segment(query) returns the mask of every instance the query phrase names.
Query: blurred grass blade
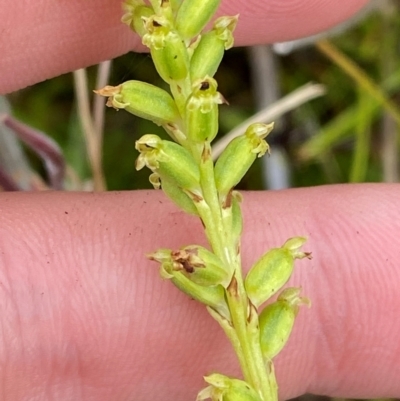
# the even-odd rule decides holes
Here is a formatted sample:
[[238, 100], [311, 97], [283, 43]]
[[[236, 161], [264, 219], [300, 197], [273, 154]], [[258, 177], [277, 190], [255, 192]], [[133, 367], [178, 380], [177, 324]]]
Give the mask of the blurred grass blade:
[[391, 101], [381, 89], [354, 61], [349, 58], [330, 42], [327, 40], [322, 40], [316, 43], [318, 50], [330, 59], [348, 75], [362, 88], [374, 98], [387, 112], [387, 113], [391, 115], [398, 125], [400, 125], [400, 111], [396, 105]]
[[[103, 142], [104, 120], [105, 116], [105, 105], [106, 99], [103, 97], [95, 96], [93, 100], [93, 109], [92, 111], [94, 128], [97, 135], [100, 149], [102, 148]], [[96, 81], [96, 88], [101, 88], [107, 85], [110, 75], [111, 71], [112, 61], [108, 60], [103, 62], [98, 65]]]
[[77, 103], [78, 113], [83, 130], [86, 142], [88, 156], [92, 172], [94, 184], [94, 191], [104, 191], [106, 187], [102, 166], [102, 142], [100, 137], [96, 131], [91, 113], [86, 70], [84, 69], [81, 69], [74, 71], [74, 83]]
[[371, 128], [373, 117], [367, 112], [370, 108], [368, 104], [374, 102], [367, 93], [359, 87], [358, 94], [358, 114], [355, 139], [355, 144], [350, 175], [349, 182], [362, 182], [366, 181], [366, 175], [368, 166], [368, 162], [370, 150]]
[[[346, 140], [352, 136], [359, 119], [358, 109], [358, 105], [353, 105], [341, 113], [324, 126], [320, 132], [305, 143], [300, 147], [298, 155], [301, 160], [306, 161], [319, 157], [321, 154], [326, 152], [343, 140]], [[385, 92], [390, 95], [400, 89], [400, 70], [399, 70], [383, 82], [382, 87]], [[371, 102], [364, 106], [364, 113], [367, 113], [371, 119], [375, 120], [382, 110], [380, 103], [374, 98], [370, 97]]]

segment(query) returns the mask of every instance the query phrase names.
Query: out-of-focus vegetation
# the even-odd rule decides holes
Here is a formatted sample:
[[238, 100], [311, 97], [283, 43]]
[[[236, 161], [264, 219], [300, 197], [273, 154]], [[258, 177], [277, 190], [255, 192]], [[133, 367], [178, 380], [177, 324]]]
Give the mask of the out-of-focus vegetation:
[[[285, 166], [291, 173], [291, 186], [306, 186], [341, 182], [398, 181], [399, 165], [398, 161], [400, 125], [400, 5], [393, 1], [379, 1], [377, 7], [363, 19], [339, 35], [303, 46], [284, 56], [274, 55], [274, 74], [263, 78], [275, 81], [270, 84], [283, 96], [310, 81], [326, 85], [326, 95], [303, 105], [281, 118], [274, 133], [270, 137], [272, 152], [278, 147], [283, 153]], [[73, 75], [68, 74], [36, 85], [8, 96], [15, 117], [52, 137], [61, 147], [67, 162], [78, 179], [68, 188], [84, 188], [75, 183], [91, 182], [92, 175], [74, 94]], [[164, 135], [162, 130], [150, 123], [124, 112], [106, 109], [103, 145], [103, 168], [108, 190], [150, 188], [147, 171], [135, 172], [134, 163], [137, 155], [134, 146], [135, 140], [145, 133]], [[219, 83], [219, 89], [230, 103], [221, 107], [220, 118], [221, 136], [255, 112], [260, 107], [255, 100], [255, 88], [258, 84], [251, 78], [254, 59], [249, 56], [248, 49], [236, 48], [228, 52], [216, 77]], [[131, 53], [114, 60], [108, 82], [113, 86], [131, 78], [161, 84], [148, 55]], [[241, 183], [241, 189], [265, 189], [263, 177], [265, 164], [259, 161]], [[89, 91], [95, 89], [96, 67], [87, 69]], [[30, 162], [45, 177], [41, 161], [27, 149]]]

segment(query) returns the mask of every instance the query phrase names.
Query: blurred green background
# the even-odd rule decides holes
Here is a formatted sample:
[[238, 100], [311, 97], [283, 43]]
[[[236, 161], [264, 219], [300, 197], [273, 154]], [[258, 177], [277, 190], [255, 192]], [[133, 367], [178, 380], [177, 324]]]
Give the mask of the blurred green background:
[[[310, 81], [323, 84], [326, 88], [325, 95], [302, 105], [277, 120], [277, 127], [269, 138], [273, 153], [267, 162], [258, 160], [240, 185], [240, 189], [257, 189], [307, 186], [331, 183], [380, 181], [398, 181], [399, 165], [398, 161], [400, 112], [399, 104], [400, 92], [400, 18], [398, 1], [375, 1], [351, 23], [324, 37], [310, 38], [292, 43], [280, 44], [274, 47], [236, 48], [228, 51], [217, 76], [220, 91], [229, 102], [230, 106], [223, 105], [220, 110], [220, 137], [260, 109], [271, 104]], [[73, 74], [67, 74], [14, 93], [8, 96], [15, 117], [50, 136], [61, 146], [67, 162], [78, 178], [77, 182], [67, 184], [68, 189], [93, 188], [91, 171], [74, 91]], [[134, 148], [134, 141], [147, 132], [164, 135], [161, 129], [128, 113], [106, 108], [102, 151], [104, 176], [109, 190], [150, 188], [147, 171], [136, 172], [133, 165], [137, 154]], [[147, 54], [130, 53], [113, 61], [108, 83], [114, 86], [131, 78], [162, 85]], [[27, 149], [27, 154], [33, 169], [45, 178], [45, 173], [42, 163], [35, 154]], [[89, 67], [87, 71], [89, 94], [96, 86], [97, 67]], [[266, 67], [256, 69], [264, 63]], [[280, 157], [272, 159], [275, 153]]]

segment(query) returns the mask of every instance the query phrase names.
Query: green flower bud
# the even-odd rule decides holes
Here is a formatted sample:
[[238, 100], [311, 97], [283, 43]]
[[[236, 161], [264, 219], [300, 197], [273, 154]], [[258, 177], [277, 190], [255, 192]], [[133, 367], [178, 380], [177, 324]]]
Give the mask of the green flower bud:
[[222, 17], [217, 19], [214, 24], [214, 28], [210, 31], [201, 35], [201, 38], [198, 42], [191, 58], [190, 67], [190, 73], [192, 81], [208, 76], [213, 77], [217, 70], [223, 57], [225, 50], [227, 50], [233, 46], [233, 32], [237, 24], [238, 16], [234, 16], [232, 17]]
[[226, 197], [230, 190], [236, 186], [241, 180], [255, 160], [257, 156], [260, 157], [269, 151], [269, 147], [264, 138], [270, 133], [273, 128], [273, 123], [267, 124], [256, 123], [249, 126], [245, 134], [233, 139], [227, 146], [218, 159], [215, 166], [215, 178], [217, 189], [222, 200]]
[[153, 85], [139, 81], [131, 80], [115, 87], [108, 86], [94, 92], [102, 96], [108, 97], [107, 106], [117, 109], [124, 109], [137, 116], [152, 121], [158, 125], [163, 125], [176, 122], [180, 117], [179, 112], [171, 95], [164, 90]]
[[154, 15], [145, 19], [145, 29], [147, 32], [143, 37], [142, 41], [150, 50], [153, 61], [158, 72], [162, 79], [168, 83], [185, 79], [189, 71], [189, 53], [181, 37], [173, 29], [169, 20], [164, 16], [158, 16]]
[[124, 23], [128, 25], [131, 29], [142, 37], [146, 32], [144, 25], [143, 17], [147, 18], [154, 15], [154, 10], [150, 7], [146, 6], [142, 0], [126, 0], [123, 4], [123, 9], [125, 12], [121, 20]]
[[222, 104], [226, 101], [221, 94], [217, 91], [217, 83], [212, 77], [205, 77], [204, 79], [194, 82], [192, 86], [192, 93], [187, 102], [186, 107], [186, 117], [185, 121], [186, 125], [187, 135], [190, 140], [197, 142], [212, 141], [215, 137], [218, 131], [218, 104]]
[[163, 279], [170, 279], [176, 287], [177, 287], [183, 292], [194, 299], [216, 310], [219, 314], [229, 320], [230, 313], [225, 298], [225, 293], [223, 288], [221, 285], [207, 286], [203, 286], [196, 283], [190, 279], [180, 270], [175, 270], [175, 263], [172, 256], [172, 251], [168, 249], [161, 249], [152, 254], [148, 255], [149, 259], [161, 263], [160, 274]]
[[265, 307], [259, 316], [260, 340], [261, 349], [265, 360], [269, 360], [275, 357], [282, 349], [288, 340], [291, 333], [300, 304], [305, 304], [310, 305], [310, 301], [306, 298], [299, 297], [301, 288], [288, 288], [281, 293], [277, 301]]
[[221, 374], [214, 373], [208, 376], [204, 377], [205, 381], [211, 385], [209, 386], [199, 392], [196, 401], [201, 401], [206, 399], [210, 399], [213, 401], [261, 401], [260, 397], [254, 389], [249, 384], [242, 380], [228, 377]]
[[174, 142], [163, 140], [156, 135], [147, 134], [142, 137], [136, 142], [135, 147], [140, 153], [136, 163], [136, 169], [139, 170], [146, 166], [160, 177], [162, 182], [164, 177], [172, 181], [181, 189], [196, 193], [200, 192], [199, 175], [200, 177], [198, 166], [189, 151]]
[[158, 187], [156, 186], [154, 187], [158, 188], [161, 186], [164, 193], [181, 209], [187, 213], [198, 216], [198, 212], [193, 201], [174, 181], [169, 179], [164, 176], [160, 183], [160, 179], [159, 176], [152, 178], [151, 176], [156, 175], [153, 173], [150, 177], [150, 181], [154, 185], [153, 181], [157, 183], [158, 181]]
[[182, 37], [187, 41], [189, 41], [198, 35], [210, 20], [220, 4], [220, 0], [184, 0], [178, 10], [175, 23], [176, 28]]
[[267, 306], [262, 312], [259, 317], [260, 331], [260, 343], [264, 359], [272, 359], [280, 352], [286, 343], [291, 333], [295, 319], [295, 313], [288, 303], [284, 301], [278, 301]]
[[306, 257], [310, 258], [310, 253], [300, 251], [300, 247], [305, 243], [306, 239], [302, 237], [296, 237], [288, 240], [281, 248], [274, 248], [270, 250], [259, 259], [253, 266], [248, 273], [245, 280], [245, 288], [248, 296], [253, 305], [258, 307], [267, 300], [281, 288], [289, 279], [293, 271], [294, 265], [294, 260]]

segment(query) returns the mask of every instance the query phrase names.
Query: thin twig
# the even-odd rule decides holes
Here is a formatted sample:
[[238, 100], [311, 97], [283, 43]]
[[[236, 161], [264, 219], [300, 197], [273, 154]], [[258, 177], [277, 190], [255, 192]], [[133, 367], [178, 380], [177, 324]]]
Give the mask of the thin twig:
[[[277, 58], [270, 46], [264, 45], [250, 46], [248, 52], [249, 56], [251, 76], [256, 108], [257, 111], [261, 110], [276, 103], [281, 96], [281, 92], [279, 84], [278, 70], [279, 66]], [[270, 157], [261, 158], [263, 187], [267, 189], [274, 190], [288, 188], [290, 185], [290, 167], [284, 150], [282, 146], [275, 144]], [[282, 134], [283, 119], [275, 121], [274, 134], [275, 138]]]
[[[92, 114], [93, 116], [94, 128], [96, 133], [100, 148], [102, 148], [103, 140], [104, 125], [105, 113], [105, 106], [106, 98], [101, 96], [95, 96], [93, 102], [93, 110]], [[112, 60], [101, 62], [98, 66], [96, 84], [96, 88], [101, 88], [107, 85], [109, 78], [111, 70]]]
[[319, 84], [308, 83], [297, 89], [291, 93], [285, 96], [274, 104], [253, 115], [227, 134], [213, 146], [213, 158], [216, 159], [222, 152], [231, 140], [244, 133], [249, 125], [258, 122], [265, 123], [276, 119], [288, 112], [313, 99], [321, 96], [325, 94], [325, 89], [323, 85]]
[[88, 89], [87, 75], [85, 69], [81, 69], [74, 71], [74, 82], [76, 97], [78, 108], [78, 113], [81, 123], [86, 143], [89, 160], [92, 172], [95, 191], [104, 191], [106, 187], [102, 167], [102, 151], [101, 146], [93, 121], [90, 110], [90, 105]]

